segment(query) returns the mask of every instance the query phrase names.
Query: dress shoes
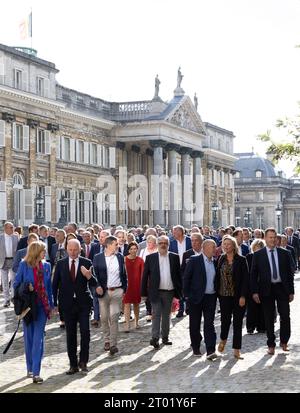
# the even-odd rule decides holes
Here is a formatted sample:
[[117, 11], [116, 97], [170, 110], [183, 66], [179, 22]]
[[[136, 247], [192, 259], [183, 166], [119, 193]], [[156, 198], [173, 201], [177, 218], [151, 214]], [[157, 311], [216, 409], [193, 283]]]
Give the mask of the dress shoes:
[[159, 349], [159, 340], [155, 338], [152, 338], [150, 341], [150, 345], [152, 345], [155, 349]]
[[107, 351], [111, 350], [110, 349], [110, 343], [109, 342], [105, 342], [104, 346], [104, 350]]
[[270, 355], [274, 355], [275, 353], [275, 347], [268, 347], [268, 349], [267, 353]]
[[111, 346], [109, 352], [110, 350], [110, 355], [112, 356], [118, 352], [119, 351], [117, 347], [115, 346]]
[[241, 356], [240, 350], [236, 349], [234, 351], [234, 357], [239, 360], [243, 360], [245, 358]]
[[79, 369], [83, 372], [88, 372], [87, 364], [83, 362], [80, 362], [79, 365]]
[[199, 351], [201, 350], [193, 350], [193, 356], [197, 357], [201, 357], [202, 355], [203, 354]]
[[167, 339], [169, 338], [164, 338], [163, 340], [162, 338], [162, 343], [165, 345], [172, 345], [172, 342]]
[[72, 375], [79, 372], [79, 371], [78, 367], [70, 367], [70, 369], [65, 373], [68, 375]]
[[221, 353], [224, 351], [226, 343], [227, 340], [221, 340], [218, 346], [218, 351]]
[[210, 361], [215, 361], [218, 357], [216, 353], [214, 351], [213, 353], [207, 354], [206, 359]]

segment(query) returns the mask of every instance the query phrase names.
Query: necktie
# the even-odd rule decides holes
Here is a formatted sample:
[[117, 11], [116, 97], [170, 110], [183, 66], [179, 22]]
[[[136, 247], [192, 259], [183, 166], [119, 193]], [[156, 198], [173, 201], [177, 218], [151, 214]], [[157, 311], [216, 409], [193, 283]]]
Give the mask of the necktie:
[[90, 250], [90, 248], [88, 244], [86, 247], [86, 257], [89, 258]]
[[293, 237], [289, 236], [289, 245], [292, 245], [292, 238]]
[[277, 269], [275, 261], [274, 252], [274, 250], [270, 250], [271, 254], [272, 267], [274, 268], [272, 268], [273, 278], [275, 280], [277, 280], [278, 276]]
[[72, 260], [70, 273], [72, 281], [75, 283], [76, 278], [75, 273], [75, 260]]

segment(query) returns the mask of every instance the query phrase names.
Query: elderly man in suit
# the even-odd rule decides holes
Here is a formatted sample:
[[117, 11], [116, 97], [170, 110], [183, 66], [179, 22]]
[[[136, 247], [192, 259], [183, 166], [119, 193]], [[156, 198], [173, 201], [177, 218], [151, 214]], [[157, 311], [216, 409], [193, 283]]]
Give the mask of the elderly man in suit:
[[[68, 357], [70, 362], [70, 369], [65, 373], [71, 375], [77, 373], [80, 369], [84, 372], [88, 372], [87, 364], [89, 357], [90, 329], [89, 326], [89, 316], [93, 301], [89, 286], [97, 286], [97, 281], [90, 269], [92, 265], [90, 260], [80, 256], [81, 246], [79, 240], [73, 239], [68, 242], [67, 248], [68, 256], [58, 261], [55, 270], [52, 288], [55, 308], [57, 305], [57, 295], [61, 310], [62, 310], [66, 328]], [[81, 339], [79, 363], [77, 357], [77, 324], [79, 322]]]
[[122, 299], [127, 288], [127, 279], [124, 262], [124, 258], [122, 254], [117, 252], [118, 246], [117, 238], [113, 236], [108, 236], [105, 240], [105, 252], [95, 255], [93, 261], [93, 265], [98, 282], [98, 286], [95, 290], [99, 297], [101, 317], [101, 323], [103, 328], [104, 338], [104, 350], [109, 351], [112, 356], [118, 352], [117, 342], [118, 330], [118, 320], [122, 302]]
[[142, 281], [141, 292], [142, 297], [149, 297], [152, 307], [152, 338], [149, 343], [157, 350], [159, 347], [159, 339], [161, 334], [163, 344], [168, 345], [173, 344], [169, 339], [170, 317], [172, 302], [174, 297], [178, 298], [182, 298], [182, 286], [179, 255], [168, 251], [169, 247], [169, 238], [166, 236], [160, 236], [158, 239], [158, 252], [151, 254], [146, 257]]
[[[5, 222], [4, 227], [4, 233], [0, 235], [0, 273], [1, 277], [5, 303], [4, 302], [4, 307], [10, 307], [10, 301], [13, 297], [13, 285], [15, 274], [12, 269], [13, 261], [14, 256], [15, 256], [19, 239], [17, 235], [13, 234], [14, 230], [14, 225], [10, 222]], [[11, 290], [10, 292], [9, 282], [11, 282]]]
[[216, 267], [214, 259], [216, 248], [216, 244], [214, 240], [210, 239], [206, 239], [203, 243], [202, 248], [202, 254], [191, 256], [185, 268], [183, 285], [184, 295], [189, 302], [190, 332], [191, 343], [194, 356], [201, 356], [200, 345], [202, 337], [200, 331], [202, 313], [204, 317], [204, 336], [208, 360], [214, 360], [218, 357], [215, 352], [216, 340], [216, 334], [214, 325], [214, 321], [217, 297], [216, 290]]
[[288, 344], [291, 332], [290, 313], [289, 303], [294, 300], [294, 274], [291, 254], [285, 249], [276, 247], [276, 230], [273, 228], [268, 228], [265, 232], [265, 238], [266, 246], [254, 253], [252, 263], [250, 279], [253, 298], [256, 303], [262, 303], [267, 333], [267, 338], [268, 354], [273, 355], [275, 354], [274, 314], [276, 301], [280, 319], [280, 340], [281, 346], [284, 351], [289, 351]]

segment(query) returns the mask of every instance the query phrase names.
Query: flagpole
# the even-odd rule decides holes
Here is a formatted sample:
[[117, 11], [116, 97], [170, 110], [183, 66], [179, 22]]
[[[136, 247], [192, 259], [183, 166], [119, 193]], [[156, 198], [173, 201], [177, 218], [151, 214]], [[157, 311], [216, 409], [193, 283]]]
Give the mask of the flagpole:
[[31, 9], [31, 15], [30, 13], [31, 19], [31, 23], [30, 21], [31, 25], [31, 50], [33, 48], [33, 44], [32, 33], [33, 32], [32, 27], [32, 22], [33, 24], [32, 19], [32, 6]]

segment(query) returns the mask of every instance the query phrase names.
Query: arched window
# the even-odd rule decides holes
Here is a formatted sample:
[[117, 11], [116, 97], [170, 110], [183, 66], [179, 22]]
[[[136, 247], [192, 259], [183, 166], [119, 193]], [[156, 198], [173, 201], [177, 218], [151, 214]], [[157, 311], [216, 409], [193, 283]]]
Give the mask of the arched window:
[[19, 173], [18, 172], [14, 174], [13, 179], [13, 188], [19, 189], [23, 189], [24, 185], [24, 180], [23, 176]]

